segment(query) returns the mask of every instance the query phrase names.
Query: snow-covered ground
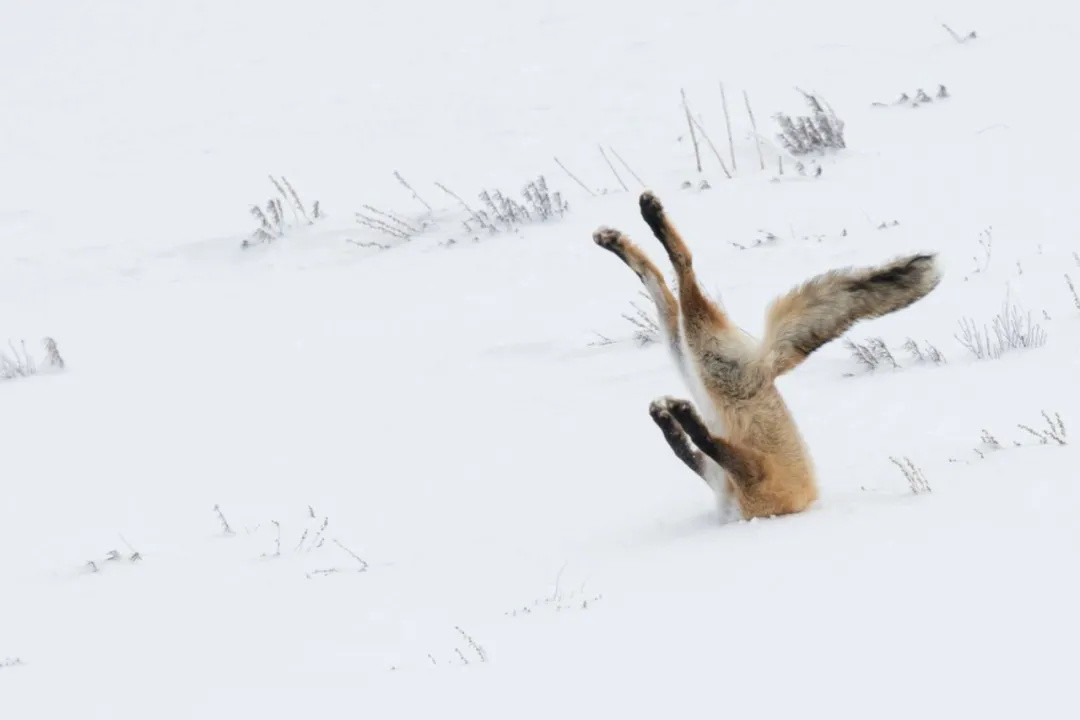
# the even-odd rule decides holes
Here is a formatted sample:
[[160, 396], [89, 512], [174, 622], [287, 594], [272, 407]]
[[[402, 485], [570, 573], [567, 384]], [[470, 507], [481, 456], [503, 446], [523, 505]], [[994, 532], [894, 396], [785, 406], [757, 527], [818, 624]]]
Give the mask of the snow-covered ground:
[[[42, 373], [0, 383], [0, 718], [585, 717], [1076, 717], [1080, 441], [1040, 443], [1044, 412], [1080, 427], [1080, 314], [1064, 275], [1080, 288], [1080, 144], [1073, 142], [1076, 11], [1060, 3], [770, 1], [367, 3], [275, 0], [14, 3], [0, 10], [0, 342], [25, 340]], [[928, 298], [897, 314], [853, 327], [849, 340], [885, 339], [901, 367], [861, 368], [841, 341], [827, 346], [779, 383], [815, 457], [823, 497], [804, 515], [721, 525], [707, 487], [676, 461], [646, 412], [653, 397], [688, 394], [660, 346], [638, 347], [624, 314], [640, 299], [637, 279], [590, 239], [599, 224], [626, 230], [659, 262], [664, 257], [637, 214], [638, 182], [616, 160], [624, 191], [596, 147], [613, 148], [662, 199], [694, 251], [699, 275], [743, 328], [760, 334], [767, 301], [813, 273], [923, 249], [940, 253], [946, 279]], [[780, 178], [773, 112], [805, 112], [799, 89], [820, 93], [846, 122], [847, 149], [820, 159], [821, 176], [798, 176], [789, 157]], [[512, 193], [541, 174], [571, 205], [565, 216], [492, 236], [463, 226], [467, 213], [436, 181], [478, 208], [482, 188]], [[1044, 328], [1046, 345], [977, 361], [955, 338], [962, 317], [988, 326], [1008, 296]], [[319, 221], [293, 223], [284, 238], [241, 248], [257, 225], [248, 208], [276, 196], [267, 175], [287, 177]], [[727, 94], [738, 169], [726, 180], [707, 144], [697, 174], [679, 91], [727, 158], [720, 81]], [[425, 227], [407, 242], [355, 223], [365, 204]], [[933, 490], [916, 496], [890, 457], [911, 459]], [[937, 347], [948, 361], [915, 363], [901, 347], [908, 338]], [[914, 108], [892, 102], [943, 83], [951, 97]], [[66, 367], [46, 369], [41, 337], [54, 337]], [[746, 91], [764, 142], [762, 172], [742, 95]], [[554, 162], [555, 156], [597, 194], [587, 193]], [[393, 177], [398, 170], [432, 211]]]

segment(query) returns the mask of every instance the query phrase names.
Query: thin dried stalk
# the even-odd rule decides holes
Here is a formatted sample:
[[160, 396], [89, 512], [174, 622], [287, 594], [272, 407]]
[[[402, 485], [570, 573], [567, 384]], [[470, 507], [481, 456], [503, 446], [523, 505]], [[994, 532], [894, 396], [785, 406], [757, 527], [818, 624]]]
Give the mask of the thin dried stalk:
[[624, 167], [639, 183], [643, 188], [647, 186], [643, 181], [632, 169], [615, 150], [615, 149], [609, 146], [609, 150]]
[[698, 142], [694, 128], [694, 121], [688, 105], [685, 90], [681, 88], [682, 103], [687, 119], [690, 134], [695, 154], [697, 172], [702, 172], [702, 166]]
[[697, 126], [703, 137], [716, 156], [724, 173], [728, 179], [733, 178], [727, 167], [722, 157], [700, 123], [695, 119], [691, 118], [691, 123]]
[[603, 158], [617, 180], [622, 187], [624, 191], [630, 191], [619, 175], [604, 150], [603, 146], [598, 144], [598, 147]]
[[[757, 152], [759, 157], [760, 169], [764, 172], [765, 166], [760, 137], [747, 93], [744, 89], [744, 100], [751, 124], [752, 130], [754, 134]], [[782, 165], [781, 167], [781, 175], [782, 173]]]
[[413, 188], [402, 176], [399, 172], [395, 170], [394, 175], [399, 182], [401, 184], [412, 193], [413, 198], [422, 204], [429, 212], [433, 212], [432, 208]]
[[564, 172], [588, 193], [593, 196], [597, 194], [587, 186], [576, 176], [567, 169], [566, 166], [561, 163], [557, 157], [554, 157], [554, 160]]
[[725, 122], [729, 144], [729, 153], [731, 161], [731, 166], [732, 172], [737, 172], [737, 165], [734, 150], [733, 137], [725, 90], [722, 81], [719, 85]]

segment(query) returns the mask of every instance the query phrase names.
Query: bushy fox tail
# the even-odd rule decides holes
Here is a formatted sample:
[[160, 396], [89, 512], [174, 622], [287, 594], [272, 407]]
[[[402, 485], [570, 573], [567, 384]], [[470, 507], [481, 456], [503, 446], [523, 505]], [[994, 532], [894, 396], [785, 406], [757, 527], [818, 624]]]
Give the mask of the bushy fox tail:
[[767, 365], [771, 366], [774, 377], [794, 368], [813, 352], [841, 335], [858, 321], [881, 316], [902, 309], [924, 297], [938, 285], [942, 275], [933, 254], [920, 254], [899, 258], [878, 267], [834, 270], [814, 277], [774, 301], [768, 310], [763, 348]]

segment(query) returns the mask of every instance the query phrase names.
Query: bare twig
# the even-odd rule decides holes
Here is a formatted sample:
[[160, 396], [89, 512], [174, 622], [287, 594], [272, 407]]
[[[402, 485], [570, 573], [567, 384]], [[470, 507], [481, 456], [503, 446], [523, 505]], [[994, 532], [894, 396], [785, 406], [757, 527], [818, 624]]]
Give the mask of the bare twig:
[[328, 525], [328, 517], [324, 517], [323, 521], [316, 533], [308, 549], [321, 547], [323, 543], [322, 537]]
[[554, 160], [564, 172], [588, 193], [594, 197], [597, 194], [589, 188], [578, 178], [566, 168], [566, 166], [561, 163], [557, 157], [554, 157]]
[[286, 178], [282, 175], [282, 181], [287, 189], [297, 209], [303, 216], [309, 225], [313, 223], [302, 203], [296, 191]]
[[[682, 103], [687, 119], [690, 134], [695, 154], [697, 172], [702, 172], [702, 167], [698, 143], [694, 129], [694, 122], [687, 101], [685, 90], [681, 88]], [[721, 164], [723, 165], [722, 159]]]
[[234, 533], [218, 504], [215, 504], [213, 508], [214, 511], [217, 515], [222, 527], [223, 533], [226, 535], [233, 535]]
[[485, 217], [476, 211], [465, 201], [461, 197], [439, 182], [433, 183], [440, 189], [458, 201], [461, 205], [470, 215], [473, 220], [482, 227], [494, 234], [497, 230]]
[[466, 211], [468, 211], [472, 216], [476, 217], [476, 211], [471, 208], [466, 201], [465, 201], [458, 195], [439, 182], [433, 183], [440, 189], [458, 201]]
[[366, 561], [338, 540], [332, 537], [332, 541], [340, 548], [358, 562], [360, 566], [357, 572], [365, 572], [369, 566], [368, 562]]
[[942, 23], [942, 26], [957, 43], [963, 44], [972, 39], [975, 39], [977, 36], [975, 31], [969, 32], [967, 36], [961, 36], [946, 24]]
[[586, 344], [592, 347], [598, 347], [610, 345], [615, 343], [616, 341], [598, 332], [593, 331], [594, 335], [599, 339]]
[[725, 175], [730, 179], [733, 178], [727, 167], [722, 157], [700, 123], [695, 119], [691, 117], [691, 123], [697, 126], [703, 137], [716, 156]]
[[1080, 297], [1074, 284], [1071, 278], [1068, 274], [1065, 274], [1065, 279], [1071, 293], [1075, 306], [1080, 310]]
[[617, 180], [622, 187], [624, 191], [630, 191], [619, 175], [607, 155], [602, 145], [597, 144], [603, 158]]
[[386, 212], [372, 206], [365, 204], [362, 207], [369, 211], [386, 218], [390, 220], [397, 225], [403, 228], [410, 233], [415, 233], [419, 232], [419, 229], [392, 213]]
[[635, 173], [621, 156], [616, 152], [614, 148], [609, 146], [609, 150], [624, 167], [639, 183], [643, 188], [647, 186], [640, 177]]
[[722, 81], [719, 85], [725, 122], [729, 144], [729, 153], [731, 161], [731, 168], [732, 172], [737, 172], [737, 165], [734, 151], [733, 136], [728, 107], [726, 100], [726, 95]]
[[355, 245], [366, 248], [375, 248], [381, 250], [386, 250], [391, 247], [388, 245], [372, 241], [358, 241], [350, 238], [346, 238], [346, 241]]
[[[756, 123], [751, 107], [747, 92], [744, 89], [744, 100], [751, 124], [752, 130], [754, 134], [757, 152], [759, 158], [760, 168], [763, 172], [765, 169], [765, 165], [761, 146], [761, 142]], [[782, 165], [781, 167], [781, 175], [782, 173]]]
[[370, 217], [356, 211], [355, 216], [358, 223], [398, 239], [406, 240], [410, 240], [411, 236], [406, 232], [379, 219]]
[[394, 170], [394, 174], [399, 183], [412, 193], [413, 198], [422, 204], [429, 212], [433, 212], [432, 208], [414, 189], [401, 175], [398, 171]]

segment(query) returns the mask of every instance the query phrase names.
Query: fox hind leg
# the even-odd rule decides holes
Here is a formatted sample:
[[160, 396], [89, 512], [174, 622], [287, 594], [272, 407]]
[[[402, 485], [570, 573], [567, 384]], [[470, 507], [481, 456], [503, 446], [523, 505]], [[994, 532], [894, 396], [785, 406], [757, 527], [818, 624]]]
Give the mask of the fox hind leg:
[[684, 241], [667, 216], [659, 199], [650, 192], [645, 192], [638, 198], [642, 217], [666, 251], [675, 268], [678, 285], [678, 301], [681, 314], [681, 328], [688, 346], [698, 361], [700, 374], [707, 387], [717, 391], [724, 396], [734, 398], [746, 398], [755, 394], [765, 380], [764, 375], [753, 361], [755, 353], [748, 347], [746, 338], [727, 316], [701, 289], [692, 265], [692, 256]]
[[708, 328], [715, 331], [727, 330], [731, 324], [725, 313], [712, 302], [701, 290], [692, 266], [692, 255], [682, 238], [669, 220], [659, 199], [650, 192], [645, 192], [638, 198], [642, 217], [666, 251], [676, 271], [680, 305], [685, 316], [684, 322], [693, 327]]
[[667, 253], [679, 276], [680, 284], [683, 278], [682, 274], [684, 270], [692, 268], [692, 254], [680, 235], [669, 220], [661, 202], [653, 193], [646, 191], [639, 196], [639, 205], [642, 218], [650, 228]]
[[676, 299], [668, 287], [660, 271], [641, 249], [622, 233], [612, 228], [599, 228], [592, 236], [597, 245], [611, 252], [624, 262], [640, 279], [657, 308], [661, 328], [670, 351], [674, 353], [681, 372], [683, 367], [679, 322], [679, 307]]

